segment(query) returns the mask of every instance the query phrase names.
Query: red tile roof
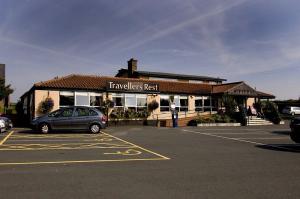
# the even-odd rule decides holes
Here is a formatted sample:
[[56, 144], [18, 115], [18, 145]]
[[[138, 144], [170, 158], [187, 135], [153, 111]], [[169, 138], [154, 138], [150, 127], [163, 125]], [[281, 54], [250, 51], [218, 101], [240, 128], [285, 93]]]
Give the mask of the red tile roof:
[[241, 84], [242, 83], [244, 82], [232, 82], [234, 83], [230, 83], [218, 85], [213, 85], [212, 92], [213, 93], [215, 94], [224, 93], [237, 86]]
[[276, 97], [274, 95], [267, 93], [259, 91], [257, 91], [259, 98], [266, 99], [275, 99]]
[[[242, 82], [236, 82], [218, 85], [203, 84], [195, 83], [180, 82], [157, 80], [139, 79], [101, 76], [83, 75], [72, 74], [72, 75], [67, 76], [59, 78], [55, 78], [50, 80], [41, 82], [34, 84], [33, 88], [40, 89], [56, 89], [89, 90], [106, 91], [106, 85], [108, 81], [128, 81], [135, 82], [152, 83], [159, 84], [159, 92], [163, 93], [184, 94], [205, 95], [216, 94], [220, 94], [228, 92], [232, 89], [246, 83]], [[258, 91], [254, 91], [256, 96], [263, 98], [276, 98], [272, 95]]]
[[105, 90], [107, 81], [122, 81], [141, 82], [154, 83], [159, 84], [159, 89], [161, 93], [171, 93], [194, 94], [211, 94], [212, 85], [204, 84], [177, 82], [170, 81], [152, 80], [143, 79], [125, 78], [110, 77], [102, 76], [80, 75], [71, 75], [59, 78], [55, 78], [51, 80], [41, 82], [34, 84], [34, 88], [63, 89], [75, 89], [98, 90]]

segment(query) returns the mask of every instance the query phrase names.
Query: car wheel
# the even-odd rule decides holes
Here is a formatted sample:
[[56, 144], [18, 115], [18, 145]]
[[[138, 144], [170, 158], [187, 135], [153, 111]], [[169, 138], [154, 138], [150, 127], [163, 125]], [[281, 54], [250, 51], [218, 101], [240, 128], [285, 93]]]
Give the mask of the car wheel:
[[50, 126], [46, 123], [42, 123], [39, 127], [39, 131], [44, 134], [47, 134], [50, 130]]
[[96, 134], [100, 132], [100, 128], [101, 129], [99, 124], [92, 124], [90, 127], [90, 132], [94, 134]]

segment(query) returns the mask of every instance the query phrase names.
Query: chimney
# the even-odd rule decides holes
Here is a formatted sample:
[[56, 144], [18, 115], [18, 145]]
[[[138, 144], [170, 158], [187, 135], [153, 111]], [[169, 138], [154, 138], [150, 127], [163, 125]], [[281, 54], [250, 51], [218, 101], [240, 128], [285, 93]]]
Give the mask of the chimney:
[[128, 62], [128, 77], [133, 77], [133, 74], [136, 70], [137, 72], [137, 60], [133, 58], [131, 58]]

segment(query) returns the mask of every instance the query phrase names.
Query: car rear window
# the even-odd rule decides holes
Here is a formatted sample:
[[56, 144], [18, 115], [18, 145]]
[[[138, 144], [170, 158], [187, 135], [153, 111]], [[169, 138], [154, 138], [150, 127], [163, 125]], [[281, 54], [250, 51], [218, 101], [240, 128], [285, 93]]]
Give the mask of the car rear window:
[[68, 109], [64, 109], [60, 115], [60, 117], [71, 117], [73, 113], [73, 108], [66, 108]]
[[74, 116], [76, 117], [89, 116], [89, 112], [87, 108], [76, 108]]
[[90, 109], [89, 111], [89, 115], [92, 116], [97, 116], [99, 114], [95, 111]]

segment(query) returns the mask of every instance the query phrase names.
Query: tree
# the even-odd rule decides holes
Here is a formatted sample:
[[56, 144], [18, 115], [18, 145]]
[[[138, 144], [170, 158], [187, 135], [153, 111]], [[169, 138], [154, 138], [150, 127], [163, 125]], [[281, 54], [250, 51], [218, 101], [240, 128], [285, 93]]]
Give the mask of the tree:
[[235, 112], [237, 105], [237, 104], [233, 96], [230, 96], [226, 94], [222, 96], [222, 102], [225, 108], [225, 113], [230, 116], [233, 116]]
[[11, 94], [12, 94], [14, 90], [11, 88], [9, 87], [11, 87], [10, 83], [9, 85], [5, 85], [5, 79], [1, 78], [0, 79], [0, 101], [6, 98]]

